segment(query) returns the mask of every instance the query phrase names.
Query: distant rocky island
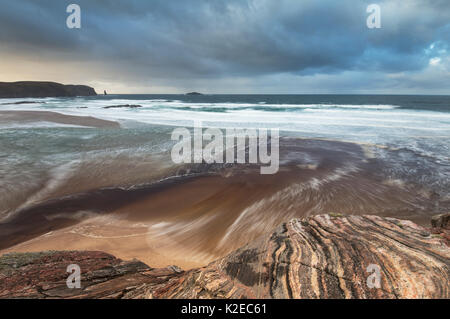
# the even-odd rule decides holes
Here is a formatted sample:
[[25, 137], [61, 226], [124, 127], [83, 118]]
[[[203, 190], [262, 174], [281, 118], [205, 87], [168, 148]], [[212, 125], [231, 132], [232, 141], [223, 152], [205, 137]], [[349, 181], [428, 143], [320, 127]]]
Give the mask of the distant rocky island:
[[54, 82], [26, 81], [22, 81], [18, 82], [0, 82], [0, 98], [17, 98], [40, 97], [63, 97], [86, 96], [93, 96], [97, 95], [94, 88], [84, 85], [66, 85]]
[[190, 93], [186, 93], [186, 95], [195, 95], [193, 96], [198, 95], [204, 95], [202, 93], [196, 92], [188, 92]]

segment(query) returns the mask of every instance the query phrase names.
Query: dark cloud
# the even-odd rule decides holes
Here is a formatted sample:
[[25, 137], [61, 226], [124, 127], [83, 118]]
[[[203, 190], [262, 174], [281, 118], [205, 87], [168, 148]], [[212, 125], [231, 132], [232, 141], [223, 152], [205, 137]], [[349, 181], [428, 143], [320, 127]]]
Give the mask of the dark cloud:
[[[444, 0], [378, 1], [382, 9], [382, 29], [370, 29], [366, 28], [366, 5], [377, 1], [331, 0], [247, 0], [140, 1], [136, 0], [74, 0], [70, 2], [55, 0], [26, 1], [0, 0], [0, 42], [2, 51], [16, 54], [18, 59], [31, 55], [40, 57], [43, 64], [58, 61], [90, 61], [106, 73], [95, 71], [100, 80], [106, 74], [127, 81], [133, 79], [137, 81], [148, 80], [172, 87], [186, 86], [186, 81], [202, 81], [238, 79], [254, 79], [270, 81], [270, 76], [301, 80], [315, 75], [333, 78], [340, 74], [358, 74], [356, 83], [368, 83], [373, 76], [411, 72], [417, 77], [417, 72], [429, 73], [430, 59], [441, 56], [441, 63], [447, 63], [450, 28], [450, 1]], [[72, 31], [66, 27], [66, 6], [73, 2], [79, 4], [82, 10], [82, 29]], [[440, 67], [441, 76], [448, 76]]]

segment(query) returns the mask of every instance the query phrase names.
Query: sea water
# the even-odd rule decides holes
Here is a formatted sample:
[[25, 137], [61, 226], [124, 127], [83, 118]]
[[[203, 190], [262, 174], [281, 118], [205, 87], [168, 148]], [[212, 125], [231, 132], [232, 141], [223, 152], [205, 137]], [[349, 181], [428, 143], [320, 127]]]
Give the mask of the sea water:
[[[25, 123], [0, 121], [0, 212], [18, 208], [22, 205], [45, 198], [64, 183], [69, 183], [70, 187], [54, 196], [84, 190], [82, 186], [77, 186], [74, 177], [85, 175], [93, 180], [91, 187], [127, 186], [153, 178], [151, 174], [144, 174], [139, 178], [132, 178], [131, 163], [138, 169], [142, 164], [155, 165], [155, 171], [170, 167], [170, 162], [165, 156], [173, 144], [170, 138], [171, 132], [177, 127], [192, 127], [196, 121], [201, 121], [203, 127], [230, 128], [278, 128], [281, 136], [346, 141], [368, 146], [369, 156], [384, 157], [390, 162], [393, 176], [414, 177], [416, 181], [431, 185], [444, 196], [448, 196], [450, 173], [450, 96], [349, 95], [109, 95], [105, 96], [65, 98], [0, 99], [0, 110], [50, 111], [70, 115], [95, 117], [119, 122], [122, 128], [96, 128], [54, 123], [47, 121], [29, 121]], [[141, 106], [133, 108], [112, 106], [128, 104]], [[26, 101], [34, 103], [13, 104]], [[112, 169], [118, 177], [113, 178]]]

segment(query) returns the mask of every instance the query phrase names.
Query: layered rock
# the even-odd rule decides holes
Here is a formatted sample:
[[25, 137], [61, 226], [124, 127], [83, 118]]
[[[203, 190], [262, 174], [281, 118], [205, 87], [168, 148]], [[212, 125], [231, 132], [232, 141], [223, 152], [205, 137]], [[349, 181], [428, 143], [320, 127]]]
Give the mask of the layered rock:
[[[145, 298], [148, 290], [162, 282], [169, 282], [172, 277], [180, 276], [183, 272], [175, 267], [160, 269], [153, 269], [139, 261], [123, 261], [103, 252], [87, 251], [82, 252], [76, 251], [51, 251], [35, 253], [15, 253], [3, 255], [0, 259], [0, 298], [129, 298]], [[81, 272], [81, 288], [69, 288], [66, 281], [70, 274], [67, 271], [67, 267], [73, 264], [79, 265]]]
[[[29, 254], [9, 254], [0, 258], [0, 297], [6, 298], [19, 297], [46, 298], [50, 297], [71, 298], [449, 298], [449, 285], [450, 251], [442, 236], [434, 236], [427, 230], [409, 221], [373, 216], [341, 216], [320, 215], [301, 220], [295, 219], [281, 225], [273, 232], [254, 241], [205, 267], [183, 272], [175, 267], [153, 269], [137, 261], [125, 262], [100, 252], [53, 252]], [[82, 269], [82, 289], [69, 289], [66, 285], [66, 266], [75, 263]]]
[[431, 221], [431, 227], [432, 225], [431, 231], [433, 235], [441, 236], [445, 241], [448, 246], [450, 246], [450, 213], [446, 213], [448, 214], [442, 214], [434, 216], [433, 217]]
[[[409, 221], [371, 216], [333, 217], [329, 215], [321, 215], [302, 220], [293, 220], [282, 225], [270, 235], [261, 238], [232, 253], [228, 256], [201, 269], [193, 270], [178, 278], [178, 282], [169, 289], [159, 288], [153, 291], [152, 297], [167, 298], [449, 298], [449, 269], [450, 251], [441, 238], [432, 236], [427, 230]], [[379, 289], [375, 277], [379, 269]]]
[[83, 85], [64, 85], [59, 83], [51, 82], [20, 81], [22, 82], [0, 82], [0, 98], [16, 98], [39, 97], [63, 97], [86, 96], [91, 96], [96, 95], [95, 90], [91, 87]]

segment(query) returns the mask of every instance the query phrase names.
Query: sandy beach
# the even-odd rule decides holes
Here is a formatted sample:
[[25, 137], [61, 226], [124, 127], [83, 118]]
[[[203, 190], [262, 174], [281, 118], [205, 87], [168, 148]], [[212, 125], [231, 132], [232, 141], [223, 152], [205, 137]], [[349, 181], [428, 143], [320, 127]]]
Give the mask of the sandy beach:
[[[407, 219], [426, 226], [431, 216], [447, 206], [444, 198], [440, 209], [436, 207], [433, 192], [422, 185], [393, 179], [382, 174], [384, 162], [376, 158], [364, 146], [353, 143], [314, 139], [283, 138], [280, 142], [280, 171], [274, 175], [261, 175], [257, 166], [248, 164], [227, 166], [223, 165], [189, 164], [156, 173], [157, 166], [117, 158], [107, 165], [90, 166], [90, 170], [101, 169], [108, 178], [100, 181], [83, 171], [83, 166], [74, 174], [40, 199], [20, 208], [0, 223], [0, 253], [52, 250], [98, 250], [107, 252], [126, 260], [136, 258], [154, 267], [164, 267], [174, 264], [185, 269], [202, 266], [234, 250], [277, 227], [281, 220], [327, 213], [338, 215], [356, 215], [369, 214]], [[112, 125], [101, 120], [70, 118], [71, 123], [98, 125]], [[150, 182], [130, 187], [120, 187], [141, 179]], [[60, 115], [41, 114], [59, 120]], [[14, 117], [30, 115], [19, 113]], [[125, 167], [117, 163], [128, 163]], [[60, 118], [67, 122], [66, 116]]]
[[104, 120], [97, 118], [89, 116], [79, 116], [65, 115], [60, 113], [48, 111], [0, 111], [0, 125], [7, 123], [9, 124], [14, 123], [30, 123], [42, 121], [43, 122], [50, 122], [71, 125], [76, 125], [89, 127], [102, 128], [117, 128], [121, 126], [117, 122]]

